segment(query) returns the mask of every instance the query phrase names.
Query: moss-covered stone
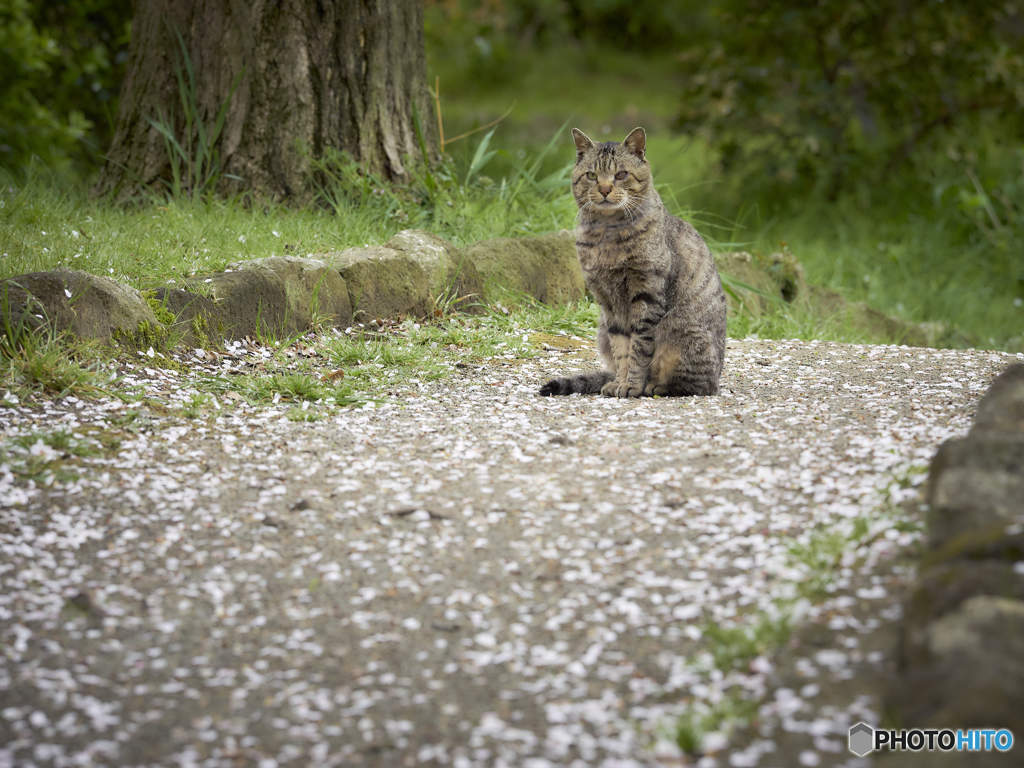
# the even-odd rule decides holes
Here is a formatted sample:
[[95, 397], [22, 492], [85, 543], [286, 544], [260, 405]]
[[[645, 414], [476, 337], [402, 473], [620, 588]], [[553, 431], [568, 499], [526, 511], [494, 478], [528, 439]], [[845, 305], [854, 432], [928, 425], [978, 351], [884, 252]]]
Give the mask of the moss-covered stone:
[[1008, 367], [992, 384], [978, 405], [976, 418], [971, 433], [982, 432], [1006, 433], [1024, 436], [1024, 364], [1017, 363]]
[[210, 322], [209, 315], [200, 312], [194, 315], [188, 325], [190, 337], [197, 346], [205, 348], [211, 346], [212, 340], [210, 333]]
[[[259, 335], [282, 336], [304, 331], [317, 323], [343, 327], [351, 323], [352, 315], [348, 289], [343, 278], [323, 261], [297, 257], [268, 257], [234, 265], [228, 271], [197, 279], [187, 290], [164, 288], [156, 293], [176, 318], [176, 326], [190, 343], [200, 343], [205, 336], [208, 341]], [[209, 293], [201, 296], [199, 286]]]
[[927, 626], [933, 621], [956, 610], [966, 599], [981, 595], [1003, 597], [1016, 600], [1024, 600], [1024, 575], [1015, 570], [1013, 562], [986, 560], [961, 560], [957, 559], [924, 569], [914, 590], [907, 602], [904, 613], [903, 655], [909, 658], [920, 655], [925, 649]]
[[837, 292], [820, 286], [808, 286], [804, 294], [806, 302], [812, 307], [815, 313], [821, 316], [834, 318], [846, 327], [863, 332], [867, 337], [892, 339], [896, 343], [912, 346], [929, 346], [933, 343], [922, 326], [889, 316], [861, 302], [851, 302]]
[[201, 347], [207, 347], [222, 341], [225, 336], [223, 327], [214, 320], [216, 309], [215, 301], [209, 297], [178, 288], [161, 287], [154, 291], [154, 298], [161, 303], [174, 318], [171, 326], [180, 343]]
[[156, 318], [161, 325], [170, 326], [174, 324], [176, 320], [175, 315], [167, 307], [164, 301], [157, 297], [156, 291], [151, 290], [141, 292], [141, 294], [152, 310]]
[[119, 330], [115, 330], [112, 337], [112, 341], [129, 348], [164, 350], [169, 346], [169, 334], [166, 326], [159, 322], [140, 321], [134, 333], [130, 333]]
[[962, 545], [955, 543], [957, 539], [970, 540], [983, 533], [1006, 530], [1010, 526], [1024, 524], [1024, 435], [982, 431], [974, 431], [966, 438], [950, 440], [941, 446], [931, 464], [927, 489], [928, 513], [928, 538], [930, 547], [935, 550]]
[[845, 327], [862, 333], [867, 338], [887, 338], [909, 346], [964, 345], [965, 339], [958, 338], [943, 325], [913, 323], [889, 316], [861, 302], [850, 301], [837, 292], [822, 286], [807, 285], [801, 264], [792, 253], [787, 250], [770, 254], [731, 252], [716, 254], [715, 260], [726, 290], [730, 313], [744, 312], [757, 316], [773, 311], [787, 302], [808, 307], [814, 315], [832, 319]]
[[756, 315], [775, 309], [781, 304], [793, 302], [806, 297], [806, 284], [803, 268], [793, 254], [787, 250], [768, 254], [744, 252], [723, 252], [715, 255], [715, 262], [725, 286], [731, 312], [744, 311]]
[[403, 230], [390, 239], [384, 246], [397, 251], [417, 263], [427, 275], [428, 290], [432, 299], [439, 305], [444, 298], [463, 300], [460, 306], [465, 306], [468, 299], [482, 299], [484, 292], [483, 281], [473, 261], [445, 239], [424, 230]]
[[363, 321], [378, 318], [404, 316], [422, 317], [429, 314], [433, 304], [428, 273], [413, 259], [400, 251], [384, 246], [347, 249], [339, 253], [327, 254], [322, 257], [345, 279], [355, 319]]
[[[1024, 366], [1013, 366], [996, 379], [979, 404], [977, 416], [968, 437], [944, 442], [931, 464], [927, 489], [929, 547], [918, 584], [906, 604], [901, 636], [900, 672], [887, 695], [887, 705], [902, 721], [920, 727], [1000, 726], [1019, 732], [1024, 726], [1024, 575], [1018, 569], [1024, 550]], [[904, 765], [883, 761], [880, 765]]]
[[921, 627], [917, 638], [901, 659], [902, 673], [899, 684], [893, 687], [889, 700], [897, 707], [903, 721], [918, 727], [1007, 727], [1018, 733], [1024, 728], [1024, 708], [1020, 704], [1024, 688], [1024, 602], [1000, 596], [980, 595], [965, 599], [956, 609]]
[[480, 242], [470, 246], [463, 251], [466, 258], [473, 262], [483, 281], [485, 293], [490, 296], [502, 290], [521, 292], [547, 304], [562, 304], [581, 299], [585, 294], [583, 277], [576, 253], [574, 236], [569, 232], [563, 231], [558, 233], [513, 239], [503, 238]]
[[140, 328], [157, 329], [159, 323], [151, 308], [138, 291], [107, 278], [76, 270], [59, 269], [51, 271], [26, 274], [2, 281], [12, 313], [17, 316], [26, 316], [30, 324], [37, 327], [46, 323], [59, 332], [69, 332], [81, 338], [108, 341], [116, 338], [123, 343], [137, 345]]

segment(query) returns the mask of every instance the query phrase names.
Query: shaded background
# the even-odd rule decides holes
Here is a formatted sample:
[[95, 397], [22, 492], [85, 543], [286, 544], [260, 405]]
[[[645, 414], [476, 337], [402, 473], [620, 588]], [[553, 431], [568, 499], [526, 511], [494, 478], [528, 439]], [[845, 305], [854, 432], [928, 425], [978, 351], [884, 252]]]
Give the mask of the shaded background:
[[[661, 194], [672, 210], [692, 218], [718, 249], [793, 250], [812, 279], [909, 319], [952, 323], [975, 345], [1018, 346], [1024, 325], [1024, 7], [1019, 3], [825, 1], [801, 4], [643, 0], [430, 0], [425, 4], [428, 71], [452, 169], [471, 195], [500, 183], [528, 163], [538, 163], [537, 175], [558, 174], [572, 158], [567, 126], [576, 125], [597, 139], [620, 139], [637, 124], [649, 130], [649, 154]], [[87, 189], [109, 144], [130, 31], [131, 0], [0, 0], [0, 165], [13, 181], [42, 166], [60, 183]], [[539, 212], [524, 230], [572, 226], [569, 194]], [[412, 212], [410, 223], [443, 229], [442, 222]]]

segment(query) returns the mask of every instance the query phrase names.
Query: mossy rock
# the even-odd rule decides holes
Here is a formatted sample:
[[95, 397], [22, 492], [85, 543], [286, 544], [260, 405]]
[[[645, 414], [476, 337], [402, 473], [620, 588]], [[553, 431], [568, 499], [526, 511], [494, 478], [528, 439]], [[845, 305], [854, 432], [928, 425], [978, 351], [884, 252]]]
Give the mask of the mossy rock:
[[344, 328], [353, 321], [348, 287], [337, 271], [321, 260], [297, 257], [269, 257], [235, 264], [228, 271], [195, 279], [186, 290], [164, 288], [156, 294], [176, 316], [178, 329], [195, 343], [204, 332], [211, 340], [263, 335], [281, 337], [305, 331], [318, 323]]
[[[943, 443], [931, 464], [927, 490], [929, 547], [918, 584], [906, 604], [901, 636], [900, 672], [886, 696], [887, 707], [900, 721], [918, 727], [1006, 727], [1019, 733], [1024, 726], [1024, 575], [1017, 570], [1024, 553], [1024, 366], [1013, 365], [997, 378], [981, 400], [975, 422], [967, 437]], [[973, 755], [970, 765], [1002, 765], [983, 756]], [[968, 765], [952, 757], [934, 764]], [[900, 762], [882, 760], [879, 765], [904, 765]]]
[[521, 292], [547, 304], [565, 304], [581, 299], [586, 294], [583, 277], [576, 253], [574, 235], [569, 232], [564, 231], [544, 235], [512, 239], [502, 238], [480, 242], [468, 247], [462, 252], [475, 266], [482, 278], [486, 293], [490, 298], [502, 291]]
[[787, 251], [765, 255], [741, 251], [715, 254], [715, 263], [723, 281], [731, 313], [745, 312], [757, 316], [805, 296], [806, 284], [802, 267], [793, 255]]
[[104, 341], [115, 340], [132, 346], [149, 345], [151, 334], [161, 327], [152, 309], [139, 291], [104, 277], [76, 270], [59, 269], [51, 271], [26, 274], [3, 280], [0, 289], [6, 291], [8, 305], [14, 318], [23, 317], [33, 328], [48, 325], [58, 332], [69, 332], [80, 338]]
[[933, 621], [958, 609], [963, 602], [973, 597], [984, 595], [1024, 601], [1024, 575], [1016, 571], [1012, 562], [993, 560], [955, 560], [924, 569], [912, 594], [906, 604], [904, 615], [904, 624], [901, 655], [907, 658], [919, 656], [925, 649], [925, 628]]
[[978, 404], [975, 422], [972, 428], [972, 433], [979, 432], [1007, 433], [1024, 436], [1024, 364], [1017, 363], [1010, 366], [997, 377]]
[[[947, 556], [960, 552], [967, 556], [975, 556], [983, 548], [990, 551], [999, 544], [989, 539], [1012, 526], [1019, 527], [1024, 521], [1024, 435], [974, 430], [967, 438], [949, 440], [940, 447], [931, 464], [926, 494], [929, 506], [928, 519], [928, 538], [931, 549], [947, 551]], [[1008, 537], [1007, 544], [1012, 543], [1012, 537]]]
[[934, 342], [920, 325], [889, 316], [861, 302], [851, 302], [837, 292], [820, 286], [808, 286], [804, 295], [806, 301], [816, 314], [834, 319], [848, 328], [860, 331], [870, 338], [888, 338], [899, 344], [911, 346], [932, 346]]
[[470, 307], [477, 301], [483, 298], [484, 288], [483, 281], [473, 261], [451, 243], [435, 234], [422, 230], [403, 230], [388, 240], [384, 247], [394, 250], [417, 263], [427, 275], [428, 291], [432, 300], [439, 306], [446, 301], [457, 301], [459, 307]]
[[178, 288], [162, 287], [153, 291], [154, 300], [159, 301], [172, 318], [169, 328], [172, 335], [182, 344], [201, 347], [207, 347], [218, 344], [225, 339], [225, 326], [217, 319], [217, 308], [214, 300], [209, 297]]
[[360, 321], [389, 317], [406, 316], [422, 317], [430, 314], [434, 304], [431, 292], [430, 278], [426, 270], [412, 257], [392, 248], [383, 245], [348, 249], [339, 253], [326, 254], [322, 257], [345, 279], [354, 318]]
[[887, 696], [889, 707], [898, 713], [901, 721], [917, 727], [1007, 727], [1019, 734], [1024, 728], [1024, 602], [1006, 597], [981, 595], [967, 598], [953, 610], [919, 628], [919, 638], [901, 661], [903, 675]]

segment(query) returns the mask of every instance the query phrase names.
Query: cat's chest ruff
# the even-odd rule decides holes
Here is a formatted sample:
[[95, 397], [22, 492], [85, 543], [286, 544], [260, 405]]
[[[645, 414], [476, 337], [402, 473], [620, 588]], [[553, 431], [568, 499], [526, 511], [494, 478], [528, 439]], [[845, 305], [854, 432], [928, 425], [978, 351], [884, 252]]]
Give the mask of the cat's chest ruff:
[[652, 236], [656, 235], [652, 220], [635, 224], [630, 224], [583, 227], [578, 228], [576, 234], [577, 252], [581, 266], [585, 273], [589, 271], [613, 268], [642, 268]]

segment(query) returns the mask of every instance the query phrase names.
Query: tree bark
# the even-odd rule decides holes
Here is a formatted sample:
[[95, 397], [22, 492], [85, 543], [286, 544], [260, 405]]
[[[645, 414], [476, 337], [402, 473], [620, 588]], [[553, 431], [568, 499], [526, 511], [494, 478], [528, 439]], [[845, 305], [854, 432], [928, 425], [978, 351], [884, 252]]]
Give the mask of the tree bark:
[[[225, 109], [223, 126], [216, 143], [219, 192], [249, 192], [278, 199], [304, 197], [312, 188], [314, 161], [332, 148], [346, 151], [367, 170], [390, 179], [405, 177], [407, 159], [421, 156], [414, 120], [418, 119], [428, 153], [436, 152], [436, 128], [430, 120], [421, 3], [413, 0], [138, 0], [133, 20], [130, 59], [122, 90], [114, 139], [96, 189], [100, 193], [124, 197], [168, 183], [173, 175], [166, 139], [152, 121], [173, 124], [176, 139], [184, 145], [187, 112], [212, 133], [220, 110]], [[195, 75], [191, 109], [183, 106], [180, 79], [189, 63]]]

